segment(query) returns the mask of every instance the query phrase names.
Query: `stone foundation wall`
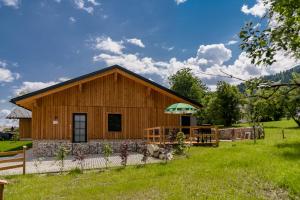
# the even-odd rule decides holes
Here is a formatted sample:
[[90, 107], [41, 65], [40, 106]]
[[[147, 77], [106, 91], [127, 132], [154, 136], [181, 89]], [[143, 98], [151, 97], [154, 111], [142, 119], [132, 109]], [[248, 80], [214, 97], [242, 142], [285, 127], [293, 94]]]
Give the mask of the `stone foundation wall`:
[[90, 140], [89, 142], [85, 143], [73, 143], [68, 140], [35, 140], [34, 139], [32, 149], [33, 147], [33, 152], [34, 156], [43, 157], [50, 157], [55, 156], [57, 152], [61, 147], [65, 147], [72, 155], [76, 154], [78, 152], [82, 152], [85, 154], [102, 154], [102, 149], [105, 143], [106, 144], [110, 144], [113, 150], [113, 153], [119, 153], [121, 144], [125, 142], [128, 144], [128, 150], [131, 152], [140, 152], [144, 144], [145, 146], [145, 141], [140, 139], [135, 139], [137, 140]]
[[[219, 129], [219, 139], [226, 140], [244, 139], [253, 139], [254, 137], [253, 128], [251, 127], [244, 127], [240, 128], [231, 128]], [[256, 127], [256, 135], [258, 138], [263, 135], [263, 131], [261, 127]]]

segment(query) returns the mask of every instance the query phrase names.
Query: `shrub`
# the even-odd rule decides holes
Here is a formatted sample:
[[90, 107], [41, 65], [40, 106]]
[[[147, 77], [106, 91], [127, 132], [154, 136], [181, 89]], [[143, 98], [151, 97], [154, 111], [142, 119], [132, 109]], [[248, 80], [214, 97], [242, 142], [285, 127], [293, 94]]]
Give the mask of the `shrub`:
[[146, 143], [144, 146], [143, 144], [142, 151], [143, 156], [141, 160], [144, 164], [145, 165], [150, 155], [150, 151], [149, 153]]
[[174, 142], [176, 139], [176, 134], [175, 130], [170, 130], [168, 133], [167, 137], [170, 142]]
[[76, 168], [70, 170], [69, 173], [71, 175], [82, 174], [82, 170], [80, 168], [76, 167]]
[[12, 136], [12, 141], [15, 141], [13, 142], [19, 141], [19, 133], [14, 133]]
[[66, 158], [69, 153], [69, 152], [66, 148], [61, 146], [56, 154], [56, 162], [58, 162], [60, 169], [60, 173], [62, 173], [64, 169], [64, 163]]
[[105, 165], [106, 169], [108, 168], [109, 160], [109, 158], [113, 152], [112, 147], [108, 144], [104, 144], [103, 148], [103, 152], [105, 161]]
[[186, 147], [185, 142], [184, 144], [185, 138], [185, 136], [183, 132], [178, 132], [176, 136], [177, 145], [176, 143], [175, 148], [175, 153], [179, 155], [183, 155], [185, 153]]
[[86, 159], [86, 157], [84, 153], [80, 150], [79, 151], [78, 150], [74, 156], [74, 160], [73, 161], [78, 163], [80, 168], [77, 169], [80, 169], [82, 173], [84, 169], [85, 157]]
[[36, 159], [34, 159], [34, 166], [38, 174], [39, 172], [40, 174], [40, 169], [39, 171], [40, 167], [40, 164], [41, 166], [43, 159], [44, 161], [44, 157], [39, 157]]
[[125, 141], [123, 144], [122, 142], [120, 149], [121, 165], [123, 165], [125, 167], [127, 165], [128, 153], [128, 145]]

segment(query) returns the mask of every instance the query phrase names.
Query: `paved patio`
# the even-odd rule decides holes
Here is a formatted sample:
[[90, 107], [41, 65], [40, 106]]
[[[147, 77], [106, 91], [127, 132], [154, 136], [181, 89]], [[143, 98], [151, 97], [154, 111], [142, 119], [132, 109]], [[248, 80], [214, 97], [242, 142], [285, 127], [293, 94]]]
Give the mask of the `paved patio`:
[[[45, 158], [39, 162], [32, 155], [31, 150], [28, 150], [26, 156], [26, 174], [45, 173], [56, 172], [60, 171], [59, 163], [56, 161], [54, 157], [49, 158]], [[84, 169], [96, 169], [105, 168], [105, 159], [101, 155], [97, 154], [98, 155], [89, 155], [85, 158], [84, 163]], [[79, 163], [75, 161], [73, 156], [68, 156], [65, 161], [64, 171], [69, 171], [77, 167], [80, 167]], [[141, 160], [143, 155], [137, 153], [133, 153], [129, 155], [127, 165], [137, 165], [142, 164]], [[121, 166], [121, 161], [120, 156], [116, 154], [109, 157], [109, 167], [114, 167]], [[13, 175], [22, 174], [22, 168], [18, 168], [16, 169], [12, 169], [8, 170], [0, 171], [0, 175]], [[161, 160], [150, 157], [146, 163], [157, 163], [161, 162]], [[11, 163], [1, 164], [1, 167], [11, 165], [20, 164], [22, 163]], [[15, 158], [20, 157], [20, 155], [16, 155]], [[2, 157], [1, 159], [7, 159]]]

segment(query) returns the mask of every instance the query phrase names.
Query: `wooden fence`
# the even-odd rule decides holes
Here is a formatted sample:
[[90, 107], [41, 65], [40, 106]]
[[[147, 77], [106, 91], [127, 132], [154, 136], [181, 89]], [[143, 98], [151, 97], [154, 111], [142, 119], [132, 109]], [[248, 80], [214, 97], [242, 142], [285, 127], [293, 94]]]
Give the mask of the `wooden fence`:
[[[17, 158], [12, 158], [6, 157], [8, 158], [2, 159], [0, 160], [0, 164], [7, 163], [12, 163], [14, 164], [2, 167], [0, 165], [0, 171], [5, 170], [17, 168], [23, 168], [23, 174], [27, 173], [26, 172], [26, 146], [23, 146], [23, 150], [15, 151], [4, 152], [0, 152], [0, 155], [1, 157], [12, 156], [19, 154], [23, 155], [22, 156]], [[15, 164], [16, 162], [20, 164]], [[22, 164], [19, 163], [21, 162]]]
[[171, 144], [175, 144], [176, 142], [176, 134], [179, 132], [184, 132], [185, 136], [185, 143], [189, 143], [192, 145], [213, 145], [218, 146], [219, 142], [219, 131], [217, 127], [213, 126], [161, 126], [163, 127], [158, 127], [148, 128], [144, 130], [144, 139], [150, 144], [158, 144], [162, 145]]

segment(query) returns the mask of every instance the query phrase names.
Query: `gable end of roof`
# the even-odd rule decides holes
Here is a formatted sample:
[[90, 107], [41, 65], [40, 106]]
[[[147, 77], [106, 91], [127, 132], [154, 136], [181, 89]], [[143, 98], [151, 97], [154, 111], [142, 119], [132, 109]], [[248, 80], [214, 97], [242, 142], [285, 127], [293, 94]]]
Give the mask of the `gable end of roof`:
[[178, 97], [199, 107], [203, 107], [201, 104], [196, 101], [192, 100], [181, 95], [176, 92], [165, 87], [140, 75], [133, 72], [118, 65], [114, 65], [109, 67], [96, 71], [80, 76], [76, 78], [71, 79], [64, 82], [59, 83], [39, 90], [20, 96], [11, 99], [10, 102], [16, 104], [18, 103], [16, 102], [45, 92], [76, 82], [105, 72], [115, 69], [116, 69], [120, 70], [135, 77], [144, 81], [169, 93]]

